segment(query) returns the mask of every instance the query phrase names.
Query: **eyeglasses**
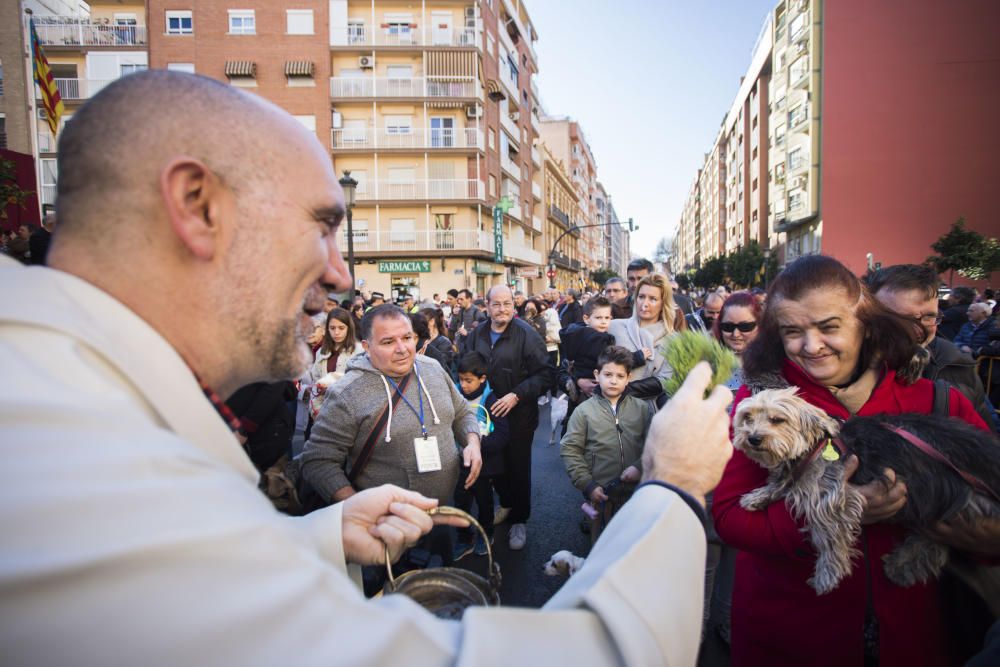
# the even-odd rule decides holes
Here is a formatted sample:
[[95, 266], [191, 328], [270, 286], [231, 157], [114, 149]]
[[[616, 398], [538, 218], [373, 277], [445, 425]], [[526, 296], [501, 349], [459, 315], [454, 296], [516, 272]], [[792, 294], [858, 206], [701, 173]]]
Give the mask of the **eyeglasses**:
[[918, 317], [910, 318], [914, 321], [924, 326], [939, 325], [943, 320], [943, 316], [939, 314], [928, 314]]
[[742, 322], [738, 323], [730, 322], [720, 323], [720, 329], [726, 333], [732, 333], [737, 329], [742, 333], [748, 333], [752, 331], [756, 328], [757, 324], [756, 322]]
[[514, 304], [511, 302], [498, 303], [496, 302], [492, 302], [488, 305], [492, 308], [497, 309], [502, 309], [509, 310], [514, 308]]

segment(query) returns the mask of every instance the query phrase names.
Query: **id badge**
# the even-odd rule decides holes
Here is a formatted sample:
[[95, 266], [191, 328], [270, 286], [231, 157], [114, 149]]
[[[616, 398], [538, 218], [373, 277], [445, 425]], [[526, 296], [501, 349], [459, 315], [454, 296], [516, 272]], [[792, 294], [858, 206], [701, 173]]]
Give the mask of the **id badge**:
[[418, 472], [422, 473], [438, 471], [442, 469], [442, 465], [436, 436], [430, 436], [415, 438], [414, 443]]

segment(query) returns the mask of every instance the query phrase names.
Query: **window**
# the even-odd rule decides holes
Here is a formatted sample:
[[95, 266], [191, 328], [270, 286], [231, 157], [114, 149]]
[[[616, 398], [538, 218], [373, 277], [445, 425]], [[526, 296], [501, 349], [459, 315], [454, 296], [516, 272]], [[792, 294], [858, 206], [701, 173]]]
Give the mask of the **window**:
[[0, 112], [0, 149], [6, 149], [7, 147], [6, 129], [5, 122], [5, 115]]
[[57, 160], [53, 158], [39, 159], [40, 171], [41, 199], [43, 204], [54, 204], [56, 197], [56, 188], [58, 169], [57, 164]]
[[316, 130], [316, 119], [315, 115], [297, 115], [292, 116], [297, 120], [307, 129], [313, 132], [317, 131]]
[[313, 10], [290, 9], [286, 11], [286, 33], [292, 35], [310, 35], [314, 34], [314, 15]]
[[137, 72], [147, 70], [147, 65], [139, 63], [122, 63], [120, 66], [120, 76], [123, 77]]
[[496, 133], [494, 129], [490, 128], [488, 131], [488, 145], [491, 150], [496, 150]]
[[229, 34], [238, 35], [252, 35], [256, 33], [255, 28], [255, 10], [228, 10], [229, 22]]
[[413, 76], [413, 65], [388, 65], [386, 71], [387, 78], [392, 79], [411, 79]]
[[365, 35], [365, 26], [363, 21], [356, 19], [349, 19], [348, 24], [348, 44], [363, 44], [366, 42]]
[[412, 116], [406, 115], [387, 115], [385, 118], [386, 134], [391, 135], [408, 135], [412, 133]]
[[184, 72], [189, 73], [195, 73], [195, 67], [194, 63], [167, 63], [167, 70], [174, 71]]
[[172, 35], [193, 34], [193, 24], [192, 11], [166, 11], [166, 26], [168, 35]]
[[430, 119], [431, 127], [431, 148], [453, 147], [456, 145], [455, 136], [455, 123], [454, 118], [448, 117], [433, 117]]
[[361, 246], [363, 247], [368, 245], [369, 241], [369, 221], [366, 219], [352, 219], [352, 228], [355, 247]]

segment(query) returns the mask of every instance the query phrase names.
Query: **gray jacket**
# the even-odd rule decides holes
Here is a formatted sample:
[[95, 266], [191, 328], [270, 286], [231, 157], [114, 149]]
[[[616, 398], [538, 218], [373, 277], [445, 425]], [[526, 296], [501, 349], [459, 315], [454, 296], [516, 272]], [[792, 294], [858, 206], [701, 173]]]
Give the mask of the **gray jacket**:
[[[301, 457], [301, 474], [325, 500], [331, 500], [334, 493], [349, 484], [345, 471], [352, 466], [383, 410], [390, 404], [390, 414], [386, 427], [376, 443], [368, 464], [356, 480], [355, 487], [360, 490], [388, 483], [419, 492], [444, 504], [450, 502], [462, 464], [458, 449], [465, 446], [468, 433], [479, 433], [479, 427], [475, 416], [447, 374], [437, 361], [422, 355], [416, 355], [415, 367], [423, 386], [412, 375], [403, 395], [415, 409], [411, 410], [401, 399], [393, 410], [390, 401], [394, 390], [372, 366], [368, 354], [351, 358], [344, 377], [330, 388]], [[422, 397], [427, 434], [436, 437], [442, 465], [441, 471], [418, 473], [413, 440], [421, 435], [420, 422], [415, 411]]]
[[930, 359], [923, 373], [923, 377], [932, 381], [940, 379], [954, 387], [970, 400], [977, 412], [991, 429], [997, 430], [997, 423], [993, 411], [987, 402], [986, 394], [981, 380], [976, 371], [976, 362], [968, 355], [964, 353], [952, 342], [937, 336], [928, 346]]

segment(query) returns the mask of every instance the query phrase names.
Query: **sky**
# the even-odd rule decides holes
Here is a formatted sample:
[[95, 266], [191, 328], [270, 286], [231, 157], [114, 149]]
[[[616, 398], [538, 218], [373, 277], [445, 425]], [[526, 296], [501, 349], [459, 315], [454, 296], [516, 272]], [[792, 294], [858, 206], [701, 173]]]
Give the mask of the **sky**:
[[674, 235], [688, 191], [738, 91], [740, 79], [750, 65], [752, 49], [766, 17], [777, 0], [528, 0], [524, 3], [539, 36], [535, 46], [539, 61], [538, 88], [546, 113], [579, 121], [597, 162], [598, 177], [608, 192], [620, 219], [633, 218], [640, 229], [632, 235], [632, 254], [650, 257], [659, 239]]

